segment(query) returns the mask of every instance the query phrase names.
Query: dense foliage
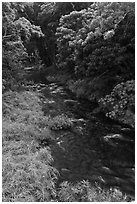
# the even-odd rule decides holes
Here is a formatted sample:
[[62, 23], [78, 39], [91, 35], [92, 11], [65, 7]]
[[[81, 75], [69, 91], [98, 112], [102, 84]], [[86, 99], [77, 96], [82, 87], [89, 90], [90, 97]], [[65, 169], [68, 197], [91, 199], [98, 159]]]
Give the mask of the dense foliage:
[[119, 83], [134, 79], [134, 63], [135, 59], [134, 56], [135, 24], [134, 7], [134, 3], [95, 3], [86, 9], [79, 11], [74, 11], [67, 15], [62, 16], [60, 20], [59, 26], [56, 33], [57, 39], [58, 52], [57, 56], [59, 69], [67, 72], [73, 75], [72, 80], [68, 82], [69, 88], [79, 96], [86, 97], [91, 100], [99, 101], [101, 97], [104, 97], [111, 92], [114, 87]]
[[[45, 79], [51, 81], [57, 80], [62, 83], [74, 93], [77, 97], [87, 99], [95, 103], [97, 107], [93, 113], [98, 112], [113, 120], [128, 126], [132, 130], [135, 126], [135, 2], [32, 2], [2, 2], [2, 60], [3, 110], [3, 137], [3, 201], [6, 202], [33, 202], [60, 201], [64, 202], [95, 201], [128, 201], [127, 197], [121, 193], [118, 189], [102, 189], [97, 184], [93, 187], [88, 181], [80, 181], [74, 184], [65, 181], [57, 188], [56, 184], [59, 174], [55, 167], [54, 169], [52, 154], [50, 144], [54, 145], [55, 139], [53, 134], [59, 134], [59, 131], [70, 131], [73, 126], [73, 119], [64, 112], [58, 112], [56, 105], [53, 100], [49, 102], [47, 93], [44, 106], [47, 111], [51, 108], [51, 114], [45, 115], [42, 109], [42, 95], [32, 88], [35, 82], [41, 82], [45, 83]], [[57, 111], [53, 112], [51, 107]]]
[[117, 84], [112, 91], [110, 95], [106, 95], [105, 98], [101, 98], [100, 101], [99, 101], [103, 108], [103, 110], [106, 109], [106, 116], [108, 116], [113, 119], [118, 120], [122, 122], [131, 125], [133, 128], [135, 125], [135, 86], [135, 81], [133, 80], [129, 81], [127, 81], [124, 83]]
[[13, 85], [14, 87], [16, 83], [18, 87], [23, 80], [24, 82], [24, 77], [25, 73], [23, 69], [27, 63], [28, 60], [30, 60], [29, 55], [34, 55], [37, 49], [33, 49], [33, 53], [28, 50], [28, 47], [30, 47], [30, 42], [35, 39], [35, 41], [39, 38], [43, 36], [43, 34], [39, 26], [32, 25], [30, 21], [29, 21], [23, 17], [20, 17], [18, 13], [18, 4], [16, 3], [3, 3], [3, 11], [2, 9], [3, 15], [3, 22], [2, 27], [3, 25], [3, 32], [2, 30], [3, 35], [2, 37], [3, 49], [3, 53], [2, 57], [3, 57], [2, 63], [3, 67], [3, 88], [10, 89], [8, 88], [13, 89]]

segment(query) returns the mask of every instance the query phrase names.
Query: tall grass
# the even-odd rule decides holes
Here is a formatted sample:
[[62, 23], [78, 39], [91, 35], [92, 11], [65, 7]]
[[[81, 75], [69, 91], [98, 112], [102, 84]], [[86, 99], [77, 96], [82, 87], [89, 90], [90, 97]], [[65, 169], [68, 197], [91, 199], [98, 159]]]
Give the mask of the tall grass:
[[3, 201], [10, 202], [21, 202], [51, 201], [55, 196], [55, 184], [57, 177], [58, 173], [56, 169], [51, 166], [53, 159], [51, 155], [50, 148], [47, 146], [42, 148], [40, 142], [47, 139], [47, 142], [51, 136], [51, 131], [46, 127], [46, 123], [42, 128], [41, 124], [43, 124], [44, 116], [41, 107], [40, 94], [35, 93], [27, 91], [21, 93], [11, 92], [6, 92], [3, 96]]
[[93, 185], [87, 181], [83, 180], [75, 184], [71, 183], [70, 183], [66, 181], [61, 184], [59, 192], [58, 191], [59, 197], [59, 201], [62, 202], [107, 202], [122, 202], [129, 201], [129, 200], [125, 194], [124, 196], [120, 190], [115, 188], [105, 189], [102, 188], [96, 183]]

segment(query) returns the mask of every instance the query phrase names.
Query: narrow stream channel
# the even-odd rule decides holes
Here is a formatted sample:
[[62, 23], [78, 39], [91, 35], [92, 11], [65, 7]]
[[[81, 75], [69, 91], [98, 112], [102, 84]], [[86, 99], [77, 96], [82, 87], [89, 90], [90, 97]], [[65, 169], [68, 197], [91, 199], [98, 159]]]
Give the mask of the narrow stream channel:
[[[119, 187], [122, 192], [125, 193], [134, 199], [135, 191], [135, 169], [134, 162], [135, 156], [134, 137], [135, 135], [134, 130], [132, 130], [128, 127], [114, 122], [100, 115], [92, 114], [93, 105], [89, 102], [85, 100], [78, 100], [70, 91], [55, 83], [50, 83], [42, 87], [39, 87], [39, 91], [42, 93], [45, 98], [43, 101], [43, 110], [46, 115], [50, 115], [54, 117], [64, 114], [71, 118], [73, 122], [73, 126], [71, 128], [52, 131], [55, 138], [55, 144], [51, 146], [51, 150], [54, 161], [54, 165], [58, 170], [60, 174], [59, 183], [63, 181], [77, 182], [81, 180], [88, 180], [92, 183], [98, 182], [100, 184], [107, 187]], [[48, 98], [48, 103], [46, 102]]]

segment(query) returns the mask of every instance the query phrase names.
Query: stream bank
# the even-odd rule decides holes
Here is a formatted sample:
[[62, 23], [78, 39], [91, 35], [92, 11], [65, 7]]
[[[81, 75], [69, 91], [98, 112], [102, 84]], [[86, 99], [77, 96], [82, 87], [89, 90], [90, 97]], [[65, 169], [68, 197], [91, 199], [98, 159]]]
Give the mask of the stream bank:
[[128, 127], [127, 126], [115, 123], [112, 121], [98, 114], [92, 114], [93, 105], [89, 102], [79, 100], [68, 90], [59, 84], [50, 82], [46, 85], [39, 85], [39, 90], [43, 95], [43, 110], [45, 114], [53, 117], [64, 116], [71, 119], [72, 125], [69, 127], [53, 129], [52, 132], [55, 138], [55, 143], [51, 145], [51, 149], [52, 155], [54, 159], [54, 167], [59, 171], [60, 175], [58, 183], [65, 181], [69, 181], [75, 183], [82, 180], [87, 180], [93, 183], [97, 182], [104, 187], [118, 187], [122, 192], [127, 194], [130, 197], [134, 199], [135, 193], [135, 172], [134, 159], [135, 157], [134, 152], [134, 138], [135, 134], [133, 130]]

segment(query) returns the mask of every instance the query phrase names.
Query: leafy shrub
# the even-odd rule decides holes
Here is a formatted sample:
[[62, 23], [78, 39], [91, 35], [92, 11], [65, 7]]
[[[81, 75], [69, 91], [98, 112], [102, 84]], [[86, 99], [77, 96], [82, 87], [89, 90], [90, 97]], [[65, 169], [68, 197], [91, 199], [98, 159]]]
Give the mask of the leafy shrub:
[[69, 84], [70, 88], [74, 92], [79, 96], [84, 96], [92, 100], [98, 100], [106, 95], [112, 91], [114, 85], [123, 81], [134, 79], [135, 55], [134, 43], [135, 35], [135, 22], [134, 3], [108, 2], [97, 2], [92, 4], [86, 9], [79, 11], [74, 11], [67, 15], [62, 16], [56, 33], [57, 37], [57, 44], [58, 52], [57, 57], [59, 70], [66, 71], [72, 76], [73, 82]]
[[104, 111], [105, 111], [107, 117], [118, 120], [126, 124], [128, 124], [132, 126], [133, 128], [135, 125], [135, 86], [135, 82], [134, 80], [130, 80], [132, 81], [123, 82], [115, 86], [110, 95], [107, 95], [106, 97], [99, 100], [99, 103], [103, 110]]
[[[109, 54], [109, 59], [111, 56], [109, 51], [110, 47], [104, 47], [108, 43], [102, 40], [103, 36], [109, 38], [113, 36], [112, 33], [114, 34], [114, 30], [117, 24], [123, 19], [125, 14], [129, 11], [134, 9], [134, 4], [126, 3], [128, 4], [122, 3], [108, 2], [106, 3], [95, 3], [91, 5], [88, 9], [84, 9], [80, 11], [74, 11], [67, 15], [65, 15], [60, 18], [60, 22], [56, 35], [57, 35], [58, 55], [57, 54], [59, 66], [65, 69], [69, 68], [70, 72], [73, 71], [77, 74], [77, 72], [85, 76], [86, 74], [89, 75], [89, 68], [93, 73], [94, 69], [101, 68], [103, 64], [100, 64], [102, 59], [103, 61], [108, 59], [104, 56]], [[104, 53], [101, 54], [102, 50]], [[104, 60], [103, 56], [105, 57]]]
[[71, 118], [70, 118], [66, 115], [65, 114], [61, 114], [61, 115], [56, 116], [52, 118], [48, 117], [46, 121], [45, 122], [50, 129], [53, 130], [61, 130], [71, 128], [73, 126], [73, 122], [72, 122]]
[[72, 80], [69, 81], [68, 84], [69, 89], [77, 95], [77, 97], [85, 96], [86, 95], [85, 91], [86, 93], [86, 82], [88, 81], [84, 80], [80, 80], [80, 79], [76, 81]]
[[[2, 14], [3, 20], [2, 35], [3, 33], [2, 39], [3, 51], [2, 55], [3, 59], [2, 62], [3, 68], [2, 66], [3, 72], [3, 79], [6, 81], [5, 86], [5, 90], [15, 90], [19, 87], [26, 77], [27, 74], [25, 73], [24, 68], [28, 62], [29, 60], [30, 51], [28, 50], [28, 46], [30, 49], [32, 42], [32, 40], [36, 39], [36, 40], [44, 36], [43, 35], [43, 34], [40, 27], [35, 25], [31, 24], [31, 22], [21, 15], [24, 6], [23, 5], [18, 5], [18, 3], [7, 2], [3, 2], [2, 7]], [[35, 55], [36, 49], [35, 50], [33, 46], [33, 55]]]

